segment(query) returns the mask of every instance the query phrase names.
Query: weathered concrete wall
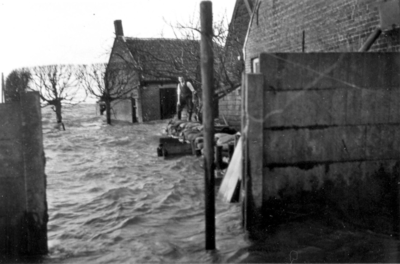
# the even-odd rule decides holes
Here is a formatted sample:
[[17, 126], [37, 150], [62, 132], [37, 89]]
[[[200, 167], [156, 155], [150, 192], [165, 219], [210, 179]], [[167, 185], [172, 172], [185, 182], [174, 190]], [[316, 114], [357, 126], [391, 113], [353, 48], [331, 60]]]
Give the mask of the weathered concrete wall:
[[[400, 138], [398, 134], [400, 130], [400, 53], [328, 53], [300, 54], [280, 53], [278, 54], [261, 54], [260, 59], [260, 69], [263, 74], [263, 86], [257, 90], [256, 85], [247, 85], [247, 108], [246, 131], [249, 144], [249, 156], [259, 154], [251, 160], [250, 168], [252, 168], [250, 193], [253, 199], [253, 206], [264, 214], [274, 216], [276, 220], [286, 216], [281, 209], [286, 206], [286, 212], [297, 206], [317, 212], [328, 206], [356, 220], [358, 224], [392, 233], [392, 225], [384, 225], [383, 218], [389, 219], [397, 214], [398, 207], [395, 203], [398, 187], [397, 183], [400, 171]], [[260, 115], [254, 107], [264, 109]], [[262, 152], [259, 146], [263, 146]]]
[[135, 100], [133, 99], [123, 99], [119, 100], [116, 100], [111, 103], [111, 109], [112, 107], [111, 114], [111, 119], [118, 120], [122, 121], [133, 122], [133, 111], [132, 100]]
[[41, 118], [41, 111], [38, 93], [27, 93], [21, 95], [20, 102], [0, 104], [0, 144], [0, 255], [18, 255], [47, 254], [47, 225], [46, 180], [44, 168], [45, 164], [43, 146]]
[[26, 195], [24, 185], [24, 176], [23, 159], [21, 136], [21, 116], [19, 104], [0, 104], [0, 120], [2, 120], [0, 138], [0, 251], [0, 255], [7, 254], [18, 253], [19, 248], [22, 243], [22, 235], [18, 234], [18, 227], [21, 223], [23, 218], [23, 213], [26, 208]]
[[149, 84], [144, 87], [141, 87], [141, 96], [142, 112], [143, 122], [154, 120], [160, 120], [161, 118], [160, 101], [160, 93], [158, 85], [153, 84]]

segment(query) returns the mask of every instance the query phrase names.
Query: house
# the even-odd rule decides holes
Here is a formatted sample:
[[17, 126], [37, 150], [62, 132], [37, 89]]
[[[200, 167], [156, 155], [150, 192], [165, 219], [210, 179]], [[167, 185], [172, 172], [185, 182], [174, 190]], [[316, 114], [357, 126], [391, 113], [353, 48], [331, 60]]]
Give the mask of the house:
[[112, 118], [132, 122], [144, 122], [148, 121], [172, 118], [176, 112], [176, 100], [177, 102], [176, 89], [179, 76], [185, 76], [188, 80], [197, 79], [200, 74], [199, 56], [199, 42], [196, 40], [191, 40], [156, 38], [136, 38], [123, 36], [122, 21], [118, 20], [114, 22], [116, 35], [110, 56], [109, 65], [127, 65], [125, 73], [127, 75], [127, 86], [133, 88], [133, 92], [125, 98], [113, 102], [112, 107]]
[[[398, 104], [400, 97], [400, 0], [379, 1], [369, 0], [358, 1], [340, 0], [331, 1], [317, 0], [288, 1], [284, 0], [259, 0], [254, 5], [244, 45], [245, 77], [240, 97], [243, 113], [244, 174], [242, 180], [245, 196], [245, 226], [250, 230], [257, 226], [269, 226], [280, 223], [291, 217], [290, 213], [322, 217], [325, 213], [340, 212], [341, 216], [359, 226], [367, 227], [377, 232], [382, 232], [399, 236], [399, 225], [398, 176], [400, 147], [398, 137], [400, 115]], [[358, 52], [370, 38], [374, 41], [369, 52]], [[374, 33], [381, 31], [381, 36]]]

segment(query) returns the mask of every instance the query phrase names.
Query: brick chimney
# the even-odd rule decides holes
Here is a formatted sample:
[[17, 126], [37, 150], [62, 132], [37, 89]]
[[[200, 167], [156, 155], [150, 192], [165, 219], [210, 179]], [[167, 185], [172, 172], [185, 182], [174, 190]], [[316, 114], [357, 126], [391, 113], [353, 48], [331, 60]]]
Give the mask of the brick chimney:
[[122, 21], [120, 20], [115, 20], [114, 22], [115, 32], [116, 36], [124, 36], [122, 25]]

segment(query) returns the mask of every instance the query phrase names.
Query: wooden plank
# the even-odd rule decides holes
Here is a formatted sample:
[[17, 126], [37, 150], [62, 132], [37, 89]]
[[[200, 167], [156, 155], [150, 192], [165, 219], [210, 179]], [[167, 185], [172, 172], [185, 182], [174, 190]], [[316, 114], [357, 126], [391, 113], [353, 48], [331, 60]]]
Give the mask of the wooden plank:
[[239, 140], [234, 152], [232, 159], [229, 165], [226, 173], [221, 184], [218, 194], [218, 199], [227, 202], [232, 202], [235, 190], [240, 182], [242, 174], [242, 150], [243, 152], [242, 145], [242, 140]]

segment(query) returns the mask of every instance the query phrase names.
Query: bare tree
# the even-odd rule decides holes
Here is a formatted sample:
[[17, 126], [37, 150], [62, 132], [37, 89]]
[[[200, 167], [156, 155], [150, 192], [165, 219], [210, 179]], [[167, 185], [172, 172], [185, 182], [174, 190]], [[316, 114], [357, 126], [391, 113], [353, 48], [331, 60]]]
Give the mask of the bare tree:
[[79, 89], [78, 82], [76, 76], [76, 67], [72, 65], [50, 65], [48, 66], [40, 66], [29, 68], [31, 78], [29, 84], [29, 88], [32, 90], [38, 91], [41, 99], [42, 107], [49, 106], [55, 111], [57, 123], [65, 130], [65, 127], [62, 121], [62, 104], [76, 104], [85, 99], [78, 100], [77, 96]]
[[[215, 20], [213, 26], [213, 50], [214, 56], [215, 100], [219, 99], [240, 86], [242, 73], [244, 69], [244, 64], [242, 58], [242, 50], [243, 44], [241, 39], [236, 36], [235, 29], [229, 25], [226, 18], [222, 16], [222, 18]], [[198, 40], [201, 35], [200, 22], [191, 18], [187, 24], [183, 24], [179, 23], [175, 25], [170, 25], [176, 37], [180, 39]], [[197, 56], [193, 56], [192, 59], [197, 61], [200, 65], [200, 55]], [[197, 81], [197, 83], [201, 83], [201, 75]]]
[[111, 102], [117, 100], [124, 99], [131, 95], [137, 88], [137, 85], [134, 85], [135, 75], [132, 73], [128, 64], [121, 63], [119, 64], [101, 64], [81, 65], [79, 68], [78, 78], [81, 84], [85, 89], [87, 93], [97, 98], [99, 102], [104, 102], [106, 109], [107, 124], [111, 124]]

